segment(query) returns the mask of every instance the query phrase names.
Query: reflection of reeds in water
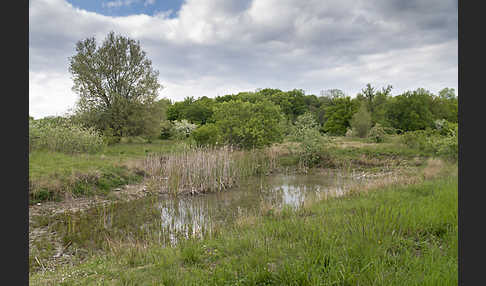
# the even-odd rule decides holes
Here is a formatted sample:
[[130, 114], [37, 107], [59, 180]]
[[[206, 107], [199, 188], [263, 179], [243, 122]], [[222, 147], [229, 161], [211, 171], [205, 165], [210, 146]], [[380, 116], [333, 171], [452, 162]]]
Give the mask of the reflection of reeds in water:
[[163, 244], [167, 245], [175, 245], [180, 238], [199, 238], [210, 235], [213, 224], [209, 207], [204, 201], [187, 201], [181, 200], [174, 203], [169, 203], [169, 201], [162, 202], [158, 205], [158, 209], [160, 209], [160, 228], [164, 238]]
[[207, 148], [189, 149], [179, 153], [161, 156], [162, 155], [149, 155], [144, 162], [144, 168], [149, 175], [152, 182], [152, 186], [160, 191], [174, 194], [185, 193], [195, 193], [221, 191], [233, 187], [238, 184], [239, 180], [247, 176], [266, 173], [276, 167], [276, 155], [268, 152], [234, 150], [230, 147], [224, 147], [219, 149]]

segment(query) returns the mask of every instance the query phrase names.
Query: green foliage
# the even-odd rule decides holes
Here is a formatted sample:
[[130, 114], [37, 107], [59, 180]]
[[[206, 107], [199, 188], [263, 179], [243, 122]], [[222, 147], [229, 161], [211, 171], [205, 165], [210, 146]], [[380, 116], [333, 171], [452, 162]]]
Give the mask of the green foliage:
[[439, 91], [439, 96], [433, 96], [433, 103], [431, 107], [431, 111], [436, 119], [444, 119], [450, 122], [458, 123], [458, 99], [453, 88], [445, 88]]
[[172, 121], [185, 119], [194, 124], [203, 125], [210, 121], [213, 113], [214, 100], [204, 96], [196, 100], [192, 97], [187, 97], [181, 102], [176, 102], [168, 107], [167, 114], [168, 114], [167, 119]]
[[84, 128], [69, 121], [69, 119], [61, 117], [53, 117], [36, 120], [29, 120], [29, 150], [45, 150], [62, 152], [67, 153], [95, 153], [101, 150], [105, 145], [102, 135], [92, 128]]
[[209, 123], [208, 124], [202, 125], [200, 126], [192, 132], [192, 136], [196, 142], [197, 146], [214, 146], [221, 142], [221, 135], [219, 130], [215, 123]]
[[456, 123], [450, 122], [444, 119], [439, 119], [435, 121], [434, 120], [435, 129], [437, 129], [441, 135], [446, 136], [454, 136], [455, 133], [457, 133], [458, 124]]
[[162, 139], [168, 139], [171, 137], [173, 130], [172, 131], [173, 126], [171, 122], [167, 120], [160, 122], [160, 133], [159, 138]]
[[326, 109], [326, 115], [325, 113], [326, 121], [323, 127], [323, 131], [331, 135], [344, 136], [348, 127], [350, 127], [350, 122], [354, 113], [357, 111], [359, 102], [353, 100], [348, 96], [346, 97], [338, 97], [333, 99], [331, 104]]
[[212, 106], [206, 105], [200, 101], [197, 101], [196, 103], [189, 106], [185, 111], [185, 118], [187, 118], [190, 122], [201, 125], [202, 124], [206, 124], [209, 119], [213, 115]]
[[457, 161], [458, 157], [458, 124], [449, 122], [445, 120], [435, 120], [436, 128], [441, 136], [435, 138], [431, 144], [433, 144], [435, 148], [435, 154], [442, 157], [453, 160], [453, 161]]
[[380, 143], [384, 141], [386, 134], [385, 129], [378, 123], [376, 123], [375, 126], [372, 127], [368, 135], [368, 136], [372, 141], [376, 143]]
[[400, 95], [391, 98], [388, 104], [386, 116], [392, 127], [406, 131], [422, 130], [433, 127], [433, 115], [430, 110], [432, 103], [432, 97], [430, 93], [423, 89], [420, 88], [412, 92], [406, 92]]
[[167, 119], [171, 121], [179, 120], [183, 118], [182, 114], [183, 102], [176, 102], [168, 106], [167, 111]]
[[315, 118], [313, 114], [309, 112], [307, 112], [303, 114], [299, 116], [298, 116], [294, 124], [291, 128], [290, 136], [293, 140], [298, 141], [303, 141], [307, 133], [312, 130], [318, 131], [319, 125]]
[[237, 94], [219, 96], [214, 100], [218, 103], [227, 102], [235, 100], [240, 100], [244, 102], [256, 103], [262, 101], [269, 101], [279, 106], [281, 111], [289, 121], [294, 122], [298, 116], [303, 114], [307, 111], [317, 114], [320, 105], [319, 101], [315, 95], [305, 95], [303, 90], [299, 89], [290, 90], [285, 92], [278, 89], [273, 89], [267, 88], [265, 89], [260, 89], [255, 92], [241, 92]]
[[386, 110], [386, 104], [388, 101], [392, 88], [391, 84], [379, 90], [373, 87], [368, 83], [364, 89], [356, 96], [358, 100], [365, 104], [371, 116], [372, 125], [376, 123], [386, 124], [386, 120], [385, 116]]
[[394, 127], [382, 126], [383, 130], [384, 130], [385, 134], [391, 135], [400, 134], [401, 132], [401, 130], [393, 128]]
[[105, 129], [103, 133], [103, 141], [108, 145], [113, 145], [117, 143], [121, 142], [121, 136], [119, 136], [115, 135], [115, 133], [113, 129], [108, 127], [108, 128]]
[[[441, 91], [439, 96], [435, 96], [429, 92], [420, 88], [412, 92], [408, 92], [395, 97], [391, 96], [392, 85], [377, 89], [368, 84], [354, 100], [347, 96], [339, 89], [322, 90], [320, 98], [314, 95], [305, 95], [303, 91], [298, 89], [287, 91], [269, 88], [220, 96], [213, 99], [203, 97], [197, 100], [192, 97], [187, 97], [184, 101], [171, 104], [167, 110], [168, 120], [177, 120], [186, 119], [190, 122], [202, 125], [210, 122], [215, 123], [215, 117], [211, 116], [216, 108], [222, 104], [238, 100], [254, 104], [261, 102], [271, 102], [278, 106], [287, 120], [281, 122], [280, 128], [285, 135], [290, 135], [293, 131], [290, 124], [294, 123], [298, 117], [306, 113], [312, 114], [320, 126], [320, 131], [329, 135], [341, 136], [346, 134], [346, 130], [351, 126], [352, 118], [358, 110], [361, 104], [365, 105], [371, 117], [371, 126], [368, 122], [367, 115], [365, 120], [355, 120], [354, 125], [358, 136], [366, 137], [365, 131], [378, 123], [382, 126], [387, 134], [394, 134], [433, 127], [433, 120], [445, 118], [451, 122], [455, 122], [446, 118], [457, 118], [457, 112], [454, 113], [454, 107], [457, 107], [457, 99], [452, 89], [445, 89]], [[363, 116], [362, 112], [355, 116]]]
[[269, 145], [282, 139], [281, 121], [284, 119], [278, 106], [268, 101], [263, 101], [255, 103], [245, 102], [239, 100], [220, 103], [216, 106], [214, 112], [213, 119], [216, 125], [221, 132], [222, 138], [224, 143], [244, 148], [257, 148]]
[[433, 136], [437, 136], [437, 132], [434, 132], [433, 130], [427, 129], [429, 130], [419, 130], [406, 132], [400, 136], [400, 141], [408, 147], [414, 149], [422, 150], [427, 151], [431, 151], [430, 146], [430, 140]]
[[442, 137], [436, 142], [437, 146], [436, 154], [443, 157], [456, 161], [458, 160], [458, 145], [457, 128], [456, 128], [454, 133], [449, 136]]
[[423, 151], [432, 155], [439, 156], [449, 159], [454, 160], [458, 160], [458, 129], [456, 125], [452, 132], [447, 132], [446, 135], [441, 135], [440, 131], [431, 129], [425, 130], [410, 131], [405, 133], [401, 136], [401, 142], [410, 148], [419, 149], [417, 150]]
[[298, 154], [300, 166], [309, 167], [313, 167], [319, 164], [323, 158], [328, 156], [327, 155], [325, 146], [329, 141], [326, 136], [321, 135], [319, 131], [319, 125], [315, 118], [314, 114], [307, 112], [299, 116], [298, 116], [291, 130], [290, 139], [295, 141], [300, 142]]
[[183, 139], [188, 138], [191, 134], [197, 127], [197, 125], [191, 123], [184, 119], [181, 119], [183, 120], [173, 122], [172, 133], [173, 131], [173, 137], [177, 139]]
[[74, 85], [73, 90], [79, 94], [76, 113], [85, 126], [94, 127], [101, 131], [110, 130], [111, 136], [133, 136], [145, 134], [152, 136], [158, 132], [158, 126], [160, 119], [159, 108], [153, 104], [161, 86], [158, 82], [158, 71], [153, 69], [151, 61], [146, 58], [146, 54], [141, 48], [139, 42], [123, 36], [117, 36], [111, 31], [98, 48], [94, 37], [77, 42], [76, 54], [70, 58], [69, 70], [73, 76]]
[[322, 163], [323, 160], [329, 157], [327, 150], [327, 144], [329, 143], [329, 139], [325, 135], [321, 135], [317, 129], [306, 129], [301, 138], [299, 157], [300, 164], [306, 167], [314, 167]]
[[353, 116], [351, 120], [351, 126], [354, 135], [363, 138], [367, 137], [368, 133], [369, 132], [372, 125], [372, 122], [370, 113], [367, 108], [365, 104], [362, 103], [359, 109]]
[[361, 93], [364, 97], [366, 104], [367, 102], [367, 107], [370, 113], [372, 114], [374, 110], [374, 106], [373, 102], [375, 97], [375, 88], [372, 87], [370, 83], [368, 83], [364, 89], [362, 89]]

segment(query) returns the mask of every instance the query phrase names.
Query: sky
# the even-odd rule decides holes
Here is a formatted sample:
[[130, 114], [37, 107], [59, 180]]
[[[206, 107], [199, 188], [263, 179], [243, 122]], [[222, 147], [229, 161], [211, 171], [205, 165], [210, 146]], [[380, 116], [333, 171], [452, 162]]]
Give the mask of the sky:
[[35, 118], [63, 115], [75, 106], [78, 96], [72, 90], [72, 76], [68, 70], [70, 57], [74, 55], [76, 42], [94, 36], [99, 46], [110, 31], [137, 40], [159, 74], [159, 82], [163, 87], [159, 92], [159, 97], [179, 101], [188, 96], [196, 98], [203, 96], [212, 97], [265, 88], [278, 88], [282, 90], [302, 89], [305, 93], [319, 96], [321, 91], [336, 88], [353, 97], [369, 83], [378, 88], [393, 85], [392, 96], [423, 87], [435, 94], [445, 87], [458, 89], [458, 14], [457, 1], [443, 0], [341, 0], [337, 1], [315, 0], [117, 0], [110, 1], [54, 0], [29, 0], [29, 114]]

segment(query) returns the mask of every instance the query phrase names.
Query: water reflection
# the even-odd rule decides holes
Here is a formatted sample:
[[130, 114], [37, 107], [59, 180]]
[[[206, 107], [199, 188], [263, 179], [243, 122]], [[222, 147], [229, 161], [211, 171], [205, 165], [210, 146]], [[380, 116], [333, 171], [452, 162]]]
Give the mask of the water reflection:
[[[344, 176], [337, 174], [309, 174], [305, 175], [279, 175], [250, 178], [239, 187], [223, 192], [191, 196], [171, 197], [167, 195], [156, 197], [148, 197], [143, 199], [126, 202], [115, 202], [107, 206], [99, 206], [84, 212], [66, 215], [62, 218], [66, 233], [71, 240], [76, 235], [78, 241], [87, 241], [86, 245], [97, 242], [103, 242], [107, 237], [111, 240], [130, 241], [154, 241], [164, 245], [173, 245], [178, 242], [180, 238], [211, 236], [222, 226], [226, 226], [241, 217], [258, 215], [271, 209], [280, 209], [285, 207], [298, 208], [307, 203], [319, 200], [330, 194], [338, 194], [351, 184], [358, 182], [350, 176]], [[83, 232], [75, 231], [83, 228]], [[90, 237], [90, 243], [85, 237]]]
[[279, 175], [269, 177], [255, 178], [250, 179], [237, 189], [224, 192], [177, 198], [164, 197], [157, 201], [154, 207], [160, 212], [160, 234], [165, 237], [167, 242], [174, 244], [179, 237], [199, 237], [205, 234], [210, 234], [215, 225], [225, 225], [241, 215], [258, 213], [263, 204], [272, 208], [281, 208], [288, 206], [299, 209], [306, 201], [318, 201], [331, 192], [342, 192], [345, 184], [351, 178], [318, 174], [320, 175], [293, 176]]

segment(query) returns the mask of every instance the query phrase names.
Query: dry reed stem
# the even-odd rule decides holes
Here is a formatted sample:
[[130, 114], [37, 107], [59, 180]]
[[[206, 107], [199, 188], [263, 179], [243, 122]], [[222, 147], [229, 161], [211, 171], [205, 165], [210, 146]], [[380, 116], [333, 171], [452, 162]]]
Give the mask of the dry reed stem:
[[424, 168], [423, 173], [425, 179], [430, 179], [435, 177], [438, 176], [441, 171], [444, 167], [444, 163], [441, 159], [435, 158], [429, 158], [427, 161], [426, 167]]
[[206, 148], [199, 148], [192, 150], [185, 150], [181, 153], [165, 155], [149, 155], [144, 161], [143, 168], [149, 175], [151, 182], [151, 186], [160, 192], [176, 194], [185, 193], [197, 193], [218, 191], [222, 191], [237, 185], [241, 178], [261, 172], [263, 170], [270, 170], [277, 167], [277, 153], [270, 151], [264, 152], [260, 154], [255, 151], [239, 151], [235, 150], [231, 147], [226, 146], [218, 149]]

